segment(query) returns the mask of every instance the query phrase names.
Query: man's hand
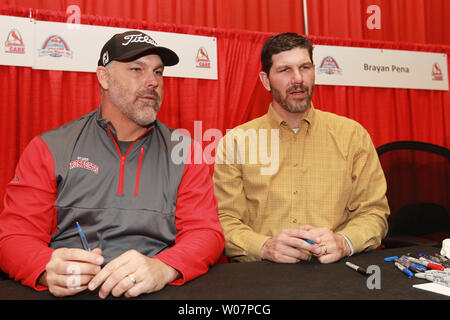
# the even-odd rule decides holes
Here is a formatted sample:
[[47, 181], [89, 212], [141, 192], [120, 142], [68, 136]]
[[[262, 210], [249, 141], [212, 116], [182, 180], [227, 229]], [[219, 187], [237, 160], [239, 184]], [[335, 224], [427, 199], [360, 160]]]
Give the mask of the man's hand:
[[327, 228], [318, 228], [307, 225], [305, 226], [301, 226], [300, 229], [309, 232], [320, 239], [321, 254], [317, 255], [317, 259], [322, 263], [330, 263], [335, 262], [341, 259], [346, 256], [350, 255], [351, 251], [350, 247], [347, 241], [343, 235], [334, 232]]
[[179, 275], [178, 271], [159, 260], [155, 258], [149, 258], [134, 250], [129, 250], [107, 264], [91, 281], [88, 286], [89, 290], [94, 290], [103, 283], [98, 294], [102, 298], [106, 298], [110, 293], [116, 297], [123, 295], [126, 297], [135, 297], [143, 293], [148, 293], [160, 290], [167, 284], [176, 279]]
[[38, 278], [38, 283], [49, 288], [50, 293], [56, 296], [61, 297], [75, 294], [85, 290], [91, 280], [101, 269], [100, 267], [104, 260], [101, 249], [97, 248], [89, 252], [83, 249], [71, 248], [59, 248], [54, 251], [49, 262], [46, 266], [46, 271]]
[[[285, 263], [296, 263], [302, 260], [310, 261], [311, 254], [320, 255], [322, 250], [318, 244], [321, 240], [320, 237], [311, 234], [307, 229], [298, 229], [286, 229], [282, 230], [275, 236], [266, 241], [261, 249], [261, 258], [264, 259], [276, 262]], [[313, 245], [302, 239], [307, 239], [317, 243]]]

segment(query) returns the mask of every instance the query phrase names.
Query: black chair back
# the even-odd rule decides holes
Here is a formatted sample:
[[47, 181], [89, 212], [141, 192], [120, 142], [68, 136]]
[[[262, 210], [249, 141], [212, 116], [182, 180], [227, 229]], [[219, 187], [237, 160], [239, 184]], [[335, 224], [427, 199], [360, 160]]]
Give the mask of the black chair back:
[[450, 158], [450, 150], [444, 147], [428, 143], [416, 141], [396, 141], [378, 147], [377, 152], [387, 180], [387, 196], [391, 212], [389, 219], [389, 234], [383, 242], [384, 247], [394, 247], [418, 244], [429, 244], [429, 242], [440, 242], [446, 238], [450, 238], [450, 219], [449, 215], [450, 201], [450, 172], [449, 168]]

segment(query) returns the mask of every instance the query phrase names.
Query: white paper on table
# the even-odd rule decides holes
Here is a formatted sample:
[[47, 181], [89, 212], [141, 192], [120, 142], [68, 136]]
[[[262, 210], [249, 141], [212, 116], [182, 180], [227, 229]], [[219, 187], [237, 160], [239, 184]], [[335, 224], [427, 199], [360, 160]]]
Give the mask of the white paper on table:
[[415, 288], [416, 288], [429, 291], [436, 293], [441, 294], [448, 296], [450, 296], [450, 287], [447, 287], [443, 285], [431, 282], [429, 283], [414, 285], [412, 286]]

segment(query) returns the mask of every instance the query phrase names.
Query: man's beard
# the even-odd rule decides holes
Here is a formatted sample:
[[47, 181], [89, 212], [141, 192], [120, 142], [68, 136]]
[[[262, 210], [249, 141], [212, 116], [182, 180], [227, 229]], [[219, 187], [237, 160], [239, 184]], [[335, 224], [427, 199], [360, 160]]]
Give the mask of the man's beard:
[[[123, 114], [128, 118], [137, 124], [144, 127], [155, 121], [157, 112], [158, 112], [161, 104], [161, 98], [157, 91], [153, 89], [144, 89], [138, 92], [134, 98], [131, 98], [127, 92], [118, 82], [113, 79], [112, 78], [109, 84], [110, 88], [110, 98], [112, 102], [119, 110]], [[156, 100], [142, 99], [142, 97], [153, 95]]]
[[[287, 89], [284, 99], [280, 91], [271, 86], [271, 90], [274, 100], [284, 109], [289, 112], [294, 113], [301, 113], [306, 111], [311, 102], [314, 89], [314, 84], [309, 91], [305, 85], [299, 84], [301, 85], [295, 85]], [[294, 102], [289, 101], [290, 93], [300, 89], [305, 91], [307, 96], [306, 99], [294, 99]]]

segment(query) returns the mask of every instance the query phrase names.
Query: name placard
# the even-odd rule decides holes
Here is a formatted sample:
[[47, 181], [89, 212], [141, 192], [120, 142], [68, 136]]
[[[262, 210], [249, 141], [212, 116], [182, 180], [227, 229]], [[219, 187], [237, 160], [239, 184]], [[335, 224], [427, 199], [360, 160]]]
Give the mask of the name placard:
[[316, 84], [331, 85], [379, 87], [421, 89], [438, 90], [449, 90], [447, 59], [447, 55], [443, 53], [422, 52], [412, 51], [377, 49], [318, 45], [314, 49], [314, 61], [316, 68]]

